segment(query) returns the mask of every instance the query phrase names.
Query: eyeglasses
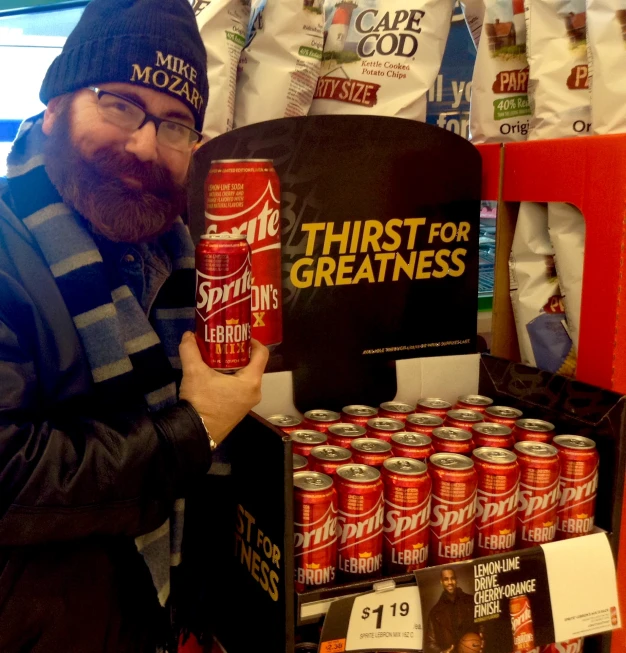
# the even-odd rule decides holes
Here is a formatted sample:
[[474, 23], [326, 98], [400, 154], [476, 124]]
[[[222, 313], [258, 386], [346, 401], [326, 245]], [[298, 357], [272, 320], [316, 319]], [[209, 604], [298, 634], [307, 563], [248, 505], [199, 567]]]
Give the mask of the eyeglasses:
[[180, 123], [167, 119], [163, 119], [147, 112], [140, 106], [131, 100], [115, 93], [94, 87], [87, 87], [96, 94], [98, 101], [98, 109], [101, 116], [109, 122], [125, 130], [134, 131], [142, 128], [148, 122], [155, 123], [157, 140], [162, 145], [183, 152], [190, 152], [202, 138], [202, 134], [192, 128]]

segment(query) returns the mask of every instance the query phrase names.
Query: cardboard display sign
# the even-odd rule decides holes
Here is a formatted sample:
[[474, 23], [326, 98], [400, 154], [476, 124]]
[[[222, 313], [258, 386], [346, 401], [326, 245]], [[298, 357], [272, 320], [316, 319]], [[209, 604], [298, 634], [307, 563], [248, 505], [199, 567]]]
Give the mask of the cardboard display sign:
[[189, 214], [192, 235], [197, 239], [205, 228], [205, 181], [212, 161], [228, 159], [272, 159], [281, 185], [283, 341], [273, 353], [270, 370], [307, 370], [295, 377], [297, 401], [327, 406], [330, 400], [350, 402], [344, 391], [347, 387], [364, 402], [375, 386], [394, 387], [392, 359], [475, 352], [477, 296], [479, 198], [481, 187], [481, 158], [473, 146], [460, 137], [429, 125], [393, 118], [353, 116], [315, 116], [265, 122], [229, 132], [202, 146], [194, 157]]
[[[577, 541], [559, 542], [479, 560], [421, 570], [415, 573], [417, 587], [393, 587], [393, 581], [384, 581], [375, 586], [375, 591], [338, 600], [332, 604], [325, 619], [320, 646], [322, 653], [347, 653], [361, 651], [446, 651], [453, 647], [460, 652], [501, 653], [505, 651], [535, 651], [540, 647], [620, 628], [615, 571], [610, 545], [605, 534], [598, 533]], [[571, 568], [581, 570], [585, 577], [572, 579]]]

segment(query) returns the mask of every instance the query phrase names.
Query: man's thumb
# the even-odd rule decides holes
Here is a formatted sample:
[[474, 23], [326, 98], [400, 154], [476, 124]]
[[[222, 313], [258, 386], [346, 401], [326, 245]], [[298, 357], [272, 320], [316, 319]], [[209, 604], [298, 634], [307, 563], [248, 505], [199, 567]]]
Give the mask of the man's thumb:
[[196, 341], [195, 334], [189, 331], [184, 333], [179, 346], [179, 352], [183, 369], [191, 365], [196, 365], [203, 362], [201, 354]]

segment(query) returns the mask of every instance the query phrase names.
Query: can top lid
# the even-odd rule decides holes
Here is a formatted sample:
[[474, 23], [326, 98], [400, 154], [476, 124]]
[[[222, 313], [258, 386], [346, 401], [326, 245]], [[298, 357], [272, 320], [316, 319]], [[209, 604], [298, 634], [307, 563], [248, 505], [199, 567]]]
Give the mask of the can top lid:
[[342, 461], [349, 460], [353, 454], [347, 449], [342, 447], [331, 445], [322, 445], [313, 448], [310, 453], [311, 456], [322, 461]]
[[305, 467], [308, 463], [307, 458], [294, 452], [293, 457], [293, 467], [296, 471], [300, 468]]
[[348, 423], [340, 423], [331, 425], [328, 429], [328, 432], [338, 436], [349, 437], [362, 437], [366, 435], [367, 431], [364, 426]]
[[372, 429], [378, 430], [389, 431], [399, 431], [404, 430], [404, 424], [402, 421], [390, 418], [377, 417], [371, 419], [367, 421], [367, 426]]
[[447, 410], [451, 408], [452, 404], [440, 398], [427, 397], [425, 398], [420, 398], [417, 403], [417, 406]]
[[513, 418], [517, 419], [521, 418], [523, 414], [520, 410], [511, 407], [503, 406], [490, 406], [486, 408], [485, 413], [497, 417]]
[[220, 233], [210, 233], [201, 235], [201, 240], [222, 241], [246, 241], [246, 234]]
[[395, 443], [408, 446], [428, 446], [432, 444], [432, 440], [429, 436], [422, 434], [406, 431], [394, 434], [391, 439]]
[[285, 414], [276, 414], [268, 417], [266, 420], [274, 425], [281, 427], [288, 426], [296, 426], [302, 423], [302, 419], [296, 416]]
[[425, 474], [427, 472], [427, 468], [426, 464], [420, 461], [408, 458], [400, 457], [393, 457], [384, 461], [383, 465], [386, 470], [393, 473], [412, 476]]
[[415, 411], [415, 407], [405, 403], [393, 401], [388, 401], [380, 404], [380, 409], [389, 412], [397, 413], [402, 414], [409, 414]]
[[484, 418], [482, 413], [468, 409], [453, 409], [448, 411], [447, 411], [446, 415], [451, 419], [477, 423], [482, 422]]
[[259, 162], [266, 163], [273, 163], [273, 159], [215, 159], [217, 160], [212, 160], [211, 164], [220, 163], [261, 163]]
[[378, 414], [378, 410], [370, 406], [364, 405], [349, 405], [342, 408], [342, 412], [347, 415], [363, 417], [372, 417]]
[[549, 444], [530, 441], [521, 441], [514, 444], [514, 449], [520, 452], [520, 453], [536, 457], [540, 457], [547, 458], [556, 456], [558, 453], [557, 449], [553, 446]]
[[573, 449], [596, 449], [596, 443], [589, 438], [576, 435], [560, 435], [553, 438], [553, 443], [557, 444], [559, 447]]
[[361, 482], [365, 483], [377, 480], [380, 478], [380, 473], [376, 468], [361, 464], [348, 464], [338, 467], [336, 475], [345, 480], [353, 482]]
[[480, 423], [472, 425], [472, 430], [479, 434], [501, 436], [508, 436], [512, 434], [511, 428], [503, 424], [485, 422]]
[[408, 415], [406, 421], [412, 424], [427, 426], [441, 426], [443, 423], [443, 419], [436, 415], [425, 413], [415, 413]]
[[429, 464], [443, 469], [468, 470], [475, 466], [472, 460], [466, 456], [460, 454], [448, 453], [436, 453], [429, 457]]
[[313, 444], [317, 445], [325, 443], [327, 440], [326, 434], [312, 430], [295, 430], [289, 434], [290, 438], [292, 441], [304, 444]]
[[468, 394], [466, 395], [462, 395], [458, 397], [458, 402], [469, 405], [482, 406], [489, 406], [493, 404], [493, 400], [489, 397], [475, 394]]
[[515, 426], [522, 429], [529, 431], [538, 432], [548, 432], [552, 431], [556, 428], [552, 423], [542, 420], [535, 419], [529, 418], [520, 419], [515, 422]]
[[333, 484], [332, 478], [324, 473], [311, 471], [300, 471], [294, 473], [293, 477], [294, 483], [294, 487], [304, 490], [311, 491], [323, 491], [329, 489]]
[[391, 451], [391, 444], [382, 440], [371, 438], [360, 438], [351, 442], [351, 447], [358, 452], [369, 453], [385, 453]]
[[433, 430], [433, 436], [446, 440], [457, 441], [466, 441], [472, 439], [472, 434], [466, 430], [454, 427], [442, 427]]
[[340, 420], [340, 416], [337, 412], [329, 410], [321, 409], [313, 409], [315, 410], [310, 410], [304, 413], [304, 417], [310, 421], [329, 422], [336, 422]]
[[473, 450], [473, 456], [478, 459], [489, 463], [500, 464], [509, 464], [515, 462], [517, 458], [516, 454], [511, 451], [505, 449], [493, 447], [481, 447]]

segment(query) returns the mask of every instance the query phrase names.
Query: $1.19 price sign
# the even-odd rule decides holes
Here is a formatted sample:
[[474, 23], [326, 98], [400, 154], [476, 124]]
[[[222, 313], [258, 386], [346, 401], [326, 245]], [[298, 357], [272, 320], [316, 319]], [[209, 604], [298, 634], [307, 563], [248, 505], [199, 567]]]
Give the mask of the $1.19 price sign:
[[320, 649], [320, 653], [338, 653], [369, 650], [418, 651], [422, 649], [422, 631], [420, 598], [417, 586], [397, 588], [391, 591], [374, 592], [338, 600], [332, 604], [325, 620]]

